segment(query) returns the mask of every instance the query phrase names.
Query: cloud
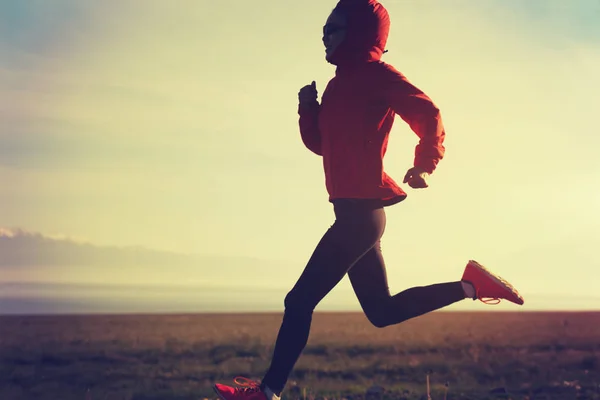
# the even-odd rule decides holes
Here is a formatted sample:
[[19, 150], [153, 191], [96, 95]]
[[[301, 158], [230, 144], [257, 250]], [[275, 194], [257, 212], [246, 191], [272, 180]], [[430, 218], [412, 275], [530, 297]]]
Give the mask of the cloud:
[[240, 257], [182, 254], [154, 250], [141, 247], [122, 247], [98, 246], [61, 235], [51, 236], [18, 228], [0, 228], [0, 314], [116, 313], [147, 312], [189, 312], [267, 310], [280, 311], [283, 305], [283, 298], [299, 272], [290, 275], [288, 266], [274, 261]]
[[[42, 1], [6, 1], [0, 2], [0, 36], [6, 52], [13, 53], [44, 54], [53, 55], [58, 50], [66, 50], [76, 43], [82, 31], [89, 28], [94, 8], [72, 0], [58, 0], [47, 5]], [[1, 60], [15, 67], [28, 67], [15, 62], [15, 57]]]
[[46, 236], [37, 232], [29, 232], [19, 228], [2, 228], [0, 236], [0, 267], [62, 266], [69, 267], [74, 266], [81, 267], [106, 266], [123, 264], [137, 264], [156, 265], [165, 261], [165, 257], [171, 256], [170, 262], [174, 261], [177, 257], [147, 250], [104, 247], [98, 247], [88, 243], [78, 242], [65, 237], [56, 237]]
[[[5, 272], [0, 278], [0, 282], [38, 282], [122, 285], [122, 284], [157, 285], [205, 284], [214, 287], [256, 285], [260, 287], [269, 286], [269, 281], [289, 280], [285, 266], [275, 260], [264, 260], [240, 256], [218, 256], [199, 254], [185, 254], [154, 250], [142, 247], [128, 247], [98, 246], [61, 235], [50, 236], [17, 228], [0, 228], [0, 266]], [[240, 277], [240, 273], [248, 275]]]
[[[135, 143], [121, 139], [106, 140], [99, 134], [90, 134], [89, 130], [83, 125], [78, 128], [76, 123], [72, 123], [54, 121], [43, 118], [35, 118], [26, 122], [26, 127], [20, 127], [7, 121], [9, 133], [0, 133], [0, 164], [9, 167], [23, 169], [32, 169], [41, 168], [54, 170], [59, 169], [80, 168], [104, 166], [147, 165], [164, 165], [172, 161], [173, 152], [161, 151], [160, 146], [147, 142]], [[59, 132], [67, 126], [71, 133]], [[184, 151], [177, 152], [185, 159]]]

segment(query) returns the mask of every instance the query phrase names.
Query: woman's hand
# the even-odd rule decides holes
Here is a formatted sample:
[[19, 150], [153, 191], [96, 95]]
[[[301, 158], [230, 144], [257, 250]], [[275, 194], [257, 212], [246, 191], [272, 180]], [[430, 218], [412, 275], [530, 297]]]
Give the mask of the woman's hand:
[[404, 178], [403, 183], [408, 183], [410, 187], [415, 189], [422, 188], [428, 188], [427, 179], [429, 174], [422, 169], [418, 167], [413, 167], [408, 170]]
[[317, 101], [317, 94], [316, 84], [314, 80], [310, 85], [305, 86], [301, 88], [299, 94], [298, 93], [300, 105], [310, 105]]

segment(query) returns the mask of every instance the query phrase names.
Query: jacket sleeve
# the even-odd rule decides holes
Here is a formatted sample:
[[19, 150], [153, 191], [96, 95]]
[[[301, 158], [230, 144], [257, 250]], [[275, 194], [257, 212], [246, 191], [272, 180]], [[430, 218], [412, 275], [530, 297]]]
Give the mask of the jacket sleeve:
[[414, 166], [423, 168], [426, 172], [431, 173], [435, 170], [439, 161], [443, 158], [445, 151], [443, 144], [445, 137], [445, 131], [442, 121], [440, 111], [428, 96], [412, 84], [399, 72], [392, 68], [384, 72], [383, 92], [390, 108], [405, 121], [420, 139], [415, 150]]
[[321, 136], [318, 125], [318, 120], [320, 105], [316, 100], [314, 103], [306, 105], [299, 105], [298, 111], [299, 115], [299, 126], [302, 140], [306, 147], [314, 153], [318, 155], [322, 155], [321, 146]]

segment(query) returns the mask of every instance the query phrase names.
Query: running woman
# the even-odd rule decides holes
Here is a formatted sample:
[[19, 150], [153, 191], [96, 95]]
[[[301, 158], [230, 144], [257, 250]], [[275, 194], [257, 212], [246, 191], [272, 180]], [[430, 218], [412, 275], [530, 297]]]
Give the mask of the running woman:
[[433, 173], [445, 152], [443, 144], [445, 133], [439, 110], [429, 97], [408, 81], [406, 77], [381, 59], [388, 37], [390, 20], [386, 10], [377, 0], [339, 0], [324, 26], [323, 35], [327, 61], [336, 66], [335, 76], [329, 81], [319, 105], [315, 81], [299, 91], [299, 126], [302, 139], [307, 148], [322, 158], [329, 200], [333, 205], [335, 221], [319, 242], [299, 279], [285, 298], [283, 319], [276, 341], [270, 367], [260, 382], [241, 377], [235, 379], [236, 387], [216, 383], [213, 388], [222, 400], [277, 400], [308, 340], [313, 311], [319, 303], [347, 274], [365, 315], [374, 326], [382, 328], [408, 320], [468, 298], [485, 302], [507, 300], [522, 306], [524, 300], [510, 284], [475, 261], [468, 261], [460, 281], [411, 288], [392, 296], [389, 291], [384, 261], [379, 244], [387, 223], [384, 208], [401, 202], [407, 195], [383, 169], [383, 161], [391, 128], [396, 114], [407, 123], [420, 139], [415, 151], [414, 166], [407, 171], [402, 181], [415, 189], [428, 188], [428, 175]]

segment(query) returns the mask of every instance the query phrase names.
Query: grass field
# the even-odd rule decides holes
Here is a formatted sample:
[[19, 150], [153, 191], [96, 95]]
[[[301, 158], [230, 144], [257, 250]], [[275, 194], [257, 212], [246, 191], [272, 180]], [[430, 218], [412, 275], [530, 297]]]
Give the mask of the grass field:
[[[486, 313], [437, 312], [385, 329], [374, 328], [361, 313], [316, 313], [308, 346], [299, 361], [284, 394], [285, 398], [333, 398], [360, 399], [365, 397], [365, 390], [374, 385], [384, 387], [383, 397], [393, 399], [426, 399], [426, 380], [429, 371], [432, 399], [453, 399], [600, 399], [600, 313], [506, 313], [493, 311]], [[0, 317], [0, 400], [42, 399], [55, 400], [119, 400], [178, 400], [216, 398], [210, 387], [214, 381], [229, 382], [237, 375], [260, 379], [267, 366], [281, 318], [280, 314], [206, 315], [59, 316]]]

